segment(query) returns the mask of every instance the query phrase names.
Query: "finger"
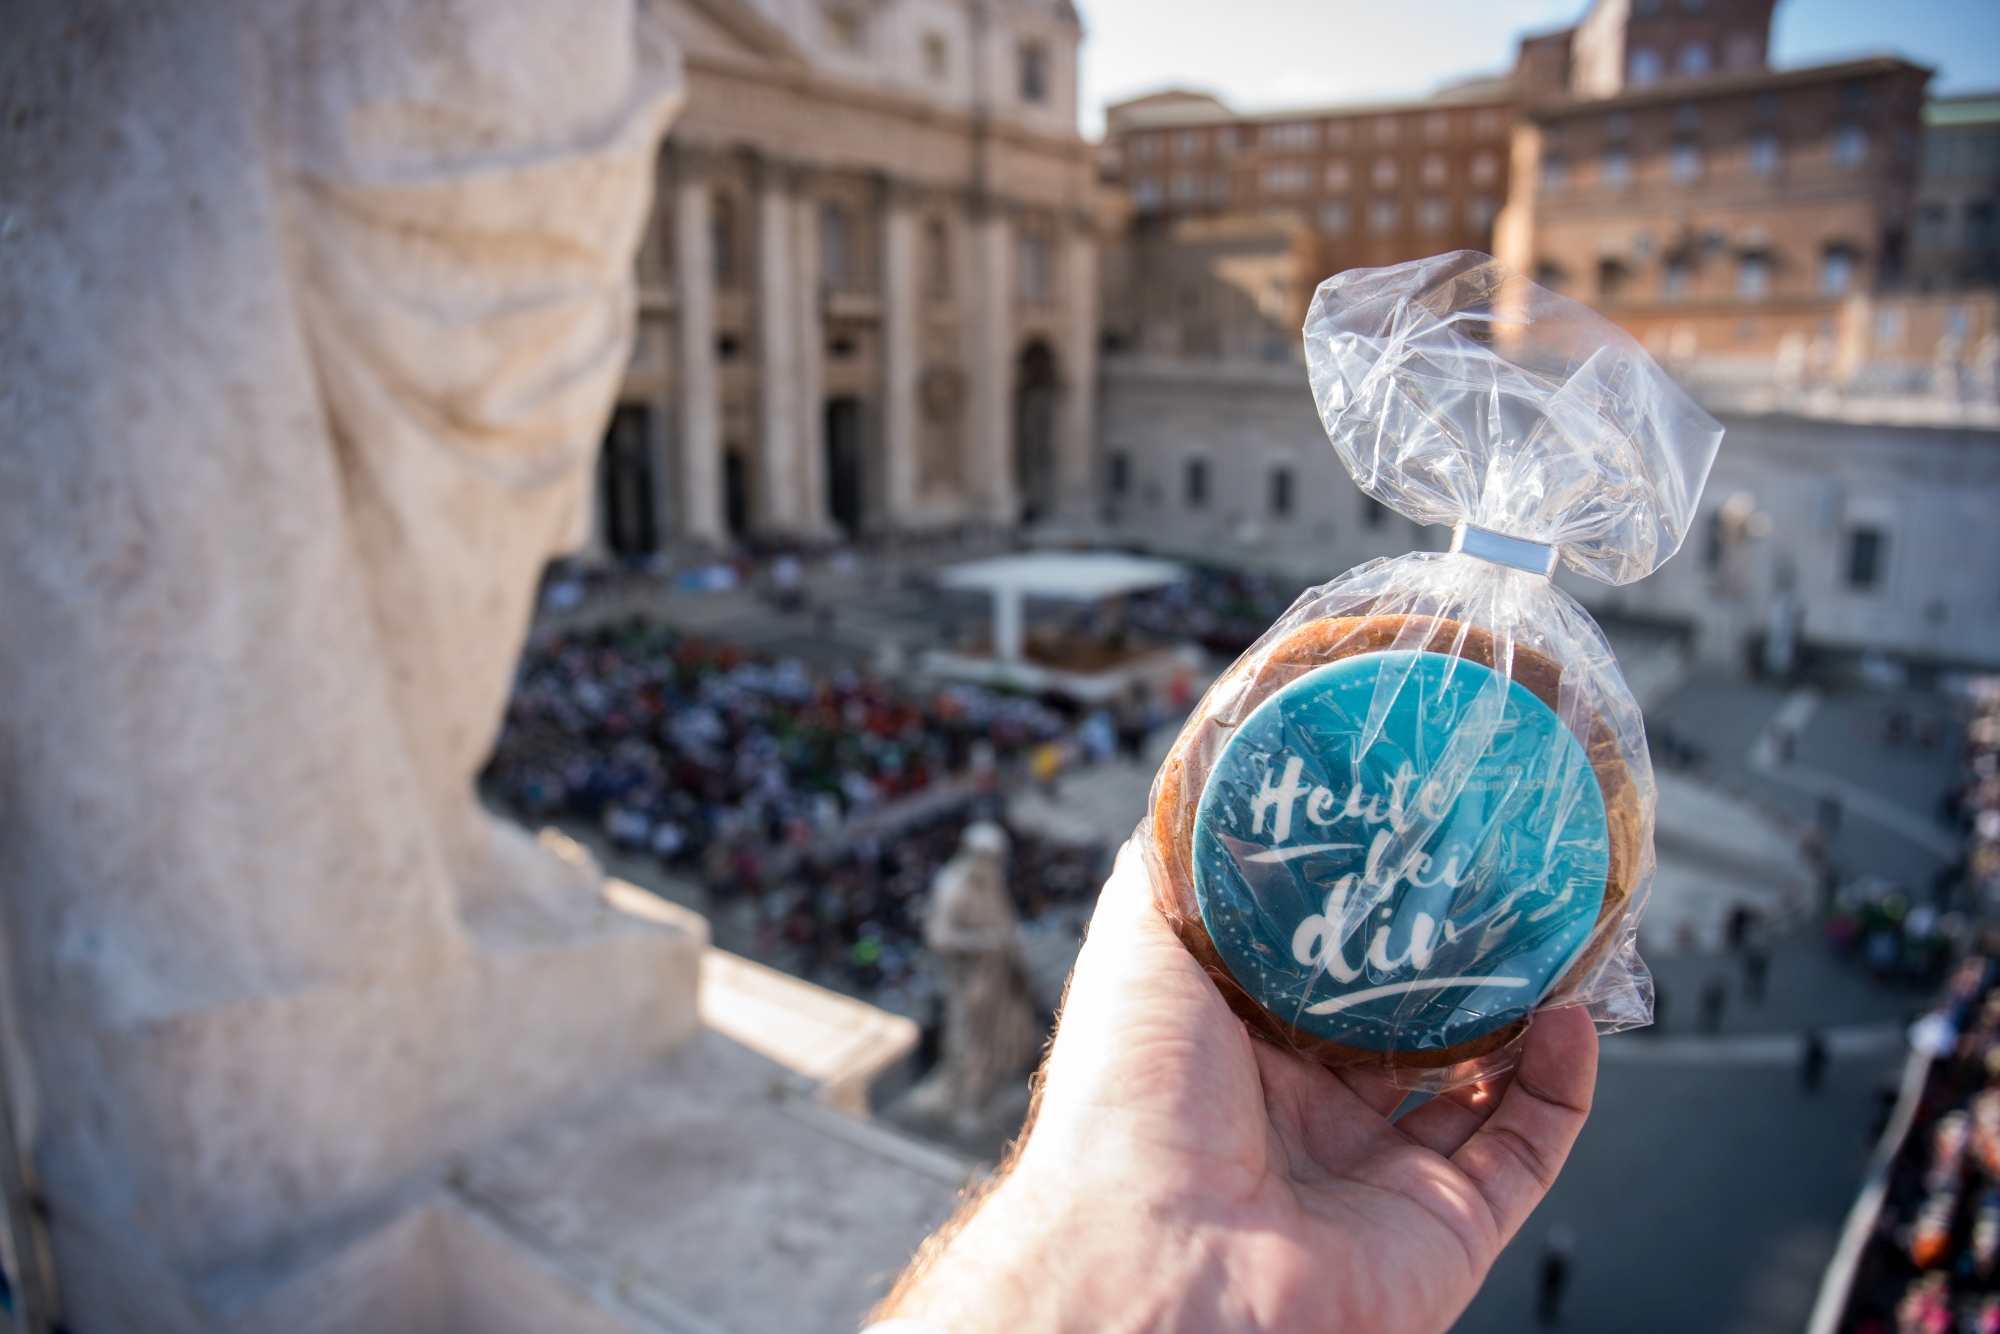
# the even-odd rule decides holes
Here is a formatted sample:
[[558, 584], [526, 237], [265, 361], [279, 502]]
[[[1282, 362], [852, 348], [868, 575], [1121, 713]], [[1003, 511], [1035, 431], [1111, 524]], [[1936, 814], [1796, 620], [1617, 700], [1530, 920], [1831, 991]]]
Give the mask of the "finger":
[[1483, 1126], [1498, 1106], [1511, 1080], [1511, 1075], [1498, 1077], [1438, 1095], [1397, 1120], [1396, 1128], [1419, 1145], [1445, 1157], [1455, 1154], [1478, 1128]]
[[[1111, 874], [1101, 889], [1086, 932], [1085, 950], [1105, 936], [1129, 943], [1135, 938], [1153, 941], [1174, 940], [1171, 927], [1159, 909], [1145, 859], [1135, 841], [1129, 841], [1118, 851]], [[1102, 941], [1099, 953], [1118, 952], [1112, 941]]]
[[1597, 1037], [1589, 1015], [1579, 1007], [1539, 1012], [1533, 1019], [1514, 1078], [1491, 1115], [1450, 1158], [1480, 1191], [1492, 1213], [1504, 1245], [1552, 1185], [1589, 1113], [1597, 1065]]
[[1262, 1090], [1250, 1042], [1222, 996], [1155, 907], [1148, 870], [1138, 850], [1128, 844], [1104, 887], [1076, 965], [1045, 1071], [1040, 1112], [1022, 1160], [1074, 1165], [1141, 1142], [1158, 1151], [1238, 1165], [1243, 1176], [1263, 1172], [1266, 1154]]

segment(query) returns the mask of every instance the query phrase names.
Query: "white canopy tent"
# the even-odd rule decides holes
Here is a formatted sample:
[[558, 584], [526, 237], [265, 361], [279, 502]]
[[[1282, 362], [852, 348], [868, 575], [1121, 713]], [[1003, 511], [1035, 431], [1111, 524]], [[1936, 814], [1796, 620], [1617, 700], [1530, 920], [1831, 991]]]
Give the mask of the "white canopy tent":
[[944, 568], [938, 580], [945, 587], [983, 590], [991, 594], [993, 610], [992, 637], [996, 659], [1016, 663], [1023, 658], [1025, 600], [1030, 597], [1080, 602], [1089, 602], [1178, 583], [1187, 576], [1179, 563], [1113, 552], [1034, 551], [967, 562]]

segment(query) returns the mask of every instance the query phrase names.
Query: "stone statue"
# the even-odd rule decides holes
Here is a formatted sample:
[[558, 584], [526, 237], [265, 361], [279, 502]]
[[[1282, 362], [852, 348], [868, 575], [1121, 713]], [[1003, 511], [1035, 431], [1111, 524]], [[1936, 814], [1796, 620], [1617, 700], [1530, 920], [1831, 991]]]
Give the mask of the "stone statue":
[[1006, 1078], [1032, 1068], [1038, 1058], [1043, 1037], [1019, 953], [1018, 921], [1003, 874], [1010, 843], [1005, 832], [993, 822], [977, 821], [965, 828], [959, 852], [938, 871], [932, 885], [923, 938], [940, 969], [945, 1011], [941, 1063], [912, 1095], [911, 1106], [924, 1114], [949, 1117], [964, 1128], [976, 1125], [991, 1096]]
[[592, 868], [499, 827], [476, 806], [471, 783], [498, 727], [541, 567], [584, 535], [594, 454], [633, 341], [633, 260], [649, 213], [660, 140], [683, 97], [679, 55], [632, 0], [475, 4], [460, 0], [142, 0], [11, 6], [0, 56], [0, 179], [0, 531], [0, 885], [13, 1007], [24, 1023], [36, 1144], [77, 1329], [162, 1327], [195, 1280], [363, 1215], [452, 1154], [655, 1057], [692, 1031], [696, 939], [606, 919]]

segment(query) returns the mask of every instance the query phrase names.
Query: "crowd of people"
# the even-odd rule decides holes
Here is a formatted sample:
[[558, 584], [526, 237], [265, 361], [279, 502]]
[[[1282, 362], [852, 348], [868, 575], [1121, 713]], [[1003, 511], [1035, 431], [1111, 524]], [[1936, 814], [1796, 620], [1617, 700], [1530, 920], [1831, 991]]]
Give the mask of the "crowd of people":
[[[1147, 733], [1188, 700], [1137, 698], [1091, 709], [958, 683], [920, 691], [855, 669], [817, 670], [796, 659], [766, 661], [641, 619], [598, 628], [537, 631], [524, 656], [502, 732], [485, 776], [486, 790], [527, 820], [594, 824], [611, 845], [702, 882], [713, 906], [751, 937], [758, 955], [805, 977], [903, 1009], [920, 1008], [930, 987], [921, 942], [923, 895], [969, 819], [1000, 815], [1009, 781], [1050, 782], [1071, 764], [1139, 752]], [[1291, 603], [1299, 588], [1268, 575], [1197, 568], [1180, 584], [1135, 595], [1113, 610], [1120, 629], [1160, 643], [1197, 641], [1228, 655], [1248, 645]], [[641, 582], [670, 578], [684, 593], [748, 586], [778, 595], [803, 583], [799, 556], [778, 550], [684, 571], [553, 566], [541, 595], [545, 611], [563, 613]], [[1021, 917], [1030, 929], [1087, 900], [1108, 869], [1108, 849], [1065, 847], [1015, 830], [1011, 877]]]
[[1183, 582], [1133, 595], [1124, 613], [1133, 630], [1161, 642], [1197, 641], [1220, 656], [1233, 657], [1248, 647], [1286, 611], [1305, 587], [1305, 583], [1254, 570], [1229, 570], [1194, 565]]
[[613, 842], [673, 862], [700, 862], [718, 850], [804, 849], [842, 826], [850, 817], [953, 776], [989, 774], [1044, 747], [1083, 749], [1103, 730], [1037, 699], [954, 684], [917, 697], [848, 667], [821, 675], [795, 659], [760, 663], [735, 649], [635, 620], [591, 631], [537, 635], [525, 653], [488, 777], [503, 798], [528, 817], [576, 816], [600, 822]]
[[1851, 1279], [1840, 1329], [1874, 1334], [2000, 1334], [2000, 992], [1993, 988], [2000, 971], [1990, 959], [1974, 954], [1954, 967], [1931, 1014], [1916, 1024], [1912, 1038], [1933, 1057], [1913, 1119], [1889, 1168], [1880, 1213]]
[[[897, 1012], [925, 1014], [935, 985], [922, 944], [927, 894], [939, 870], [958, 849], [965, 826], [975, 818], [996, 818], [995, 804], [979, 801], [883, 840], [864, 840], [830, 858], [806, 861], [771, 885], [754, 878], [728, 875], [709, 881], [710, 892], [721, 905], [738, 904], [753, 926], [756, 954], [773, 964], [825, 986], [862, 996]], [[1109, 870], [1109, 849], [1061, 844], [1013, 828], [1007, 879], [1024, 931], [1075, 929], [1084, 909]]]
[[[1881, 1215], [1855, 1272], [1841, 1329], [1899, 1334], [2000, 1334], [2000, 967], [1986, 954], [1971, 954], [1952, 969], [1932, 1013], [1912, 1028], [1912, 1043], [1934, 1057], [1912, 1122], [1890, 1169]], [[1950, 805], [1967, 833], [1966, 858], [1940, 878], [1950, 882], [1947, 906], [1973, 920], [1990, 923], [2000, 916], [2000, 677], [1970, 682], [1972, 707], [1959, 784]], [[1927, 905], [1913, 906], [1895, 885], [1866, 885], [1846, 890], [1861, 946], [1878, 972], [1901, 969], [1913, 938], [1936, 934]], [[1892, 725], [1889, 740], [1905, 734], [1921, 745], [1937, 744], [1914, 727]], [[1990, 927], [1975, 933], [1988, 953], [1996, 940]]]
[[[501, 735], [486, 774], [487, 790], [528, 820], [566, 819], [597, 824], [611, 844], [700, 879], [717, 909], [747, 917], [759, 955], [830, 986], [887, 1001], [922, 999], [929, 986], [920, 965], [922, 895], [968, 819], [997, 810], [1002, 779], [1013, 771], [1045, 781], [1070, 763], [1112, 754], [1123, 738], [1112, 711], [1067, 711], [1043, 700], [958, 683], [915, 693], [852, 669], [815, 672], [796, 659], [760, 662], [733, 648], [639, 621], [587, 631], [536, 634], [525, 653]], [[1016, 837], [1013, 878], [1023, 920], [1033, 923], [1059, 903], [1086, 899], [1102, 875], [1102, 851]], [[915, 819], [895, 819], [900, 799], [945, 798], [934, 811], [917, 802]]]

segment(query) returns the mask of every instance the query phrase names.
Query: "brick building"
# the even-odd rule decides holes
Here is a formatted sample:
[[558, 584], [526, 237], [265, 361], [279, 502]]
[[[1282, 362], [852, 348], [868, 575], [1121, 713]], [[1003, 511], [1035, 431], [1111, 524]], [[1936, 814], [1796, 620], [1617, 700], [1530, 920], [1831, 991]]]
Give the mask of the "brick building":
[[1985, 282], [2000, 154], [2000, 97], [1924, 104], [1927, 69], [1886, 57], [1794, 70], [1767, 65], [1771, 0], [1596, 0], [1576, 27], [1526, 38], [1507, 80], [1466, 85], [1419, 102], [1243, 116], [1202, 95], [1172, 91], [1111, 108], [1104, 175], [1125, 188], [1132, 217], [1103, 255], [1100, 508], [1113, 538], [1167, 553], [1326, 577], [1366, 559], [1444, 545], [1441, 530], [1421, 529], [1359, 492], [1326, 444], [1306, 382], [1297, 335], [1311, 291], [1327, 273], [1467, 247], [1488, 250], [1629, 327], [1730, 429], [1686, 551], [1654, 576], [1621, 590], [1561, 577], [1595, 611], [1683, 625], [1705, 656], [1731, 662], [1782, 620], [1813, 647], [2000, 664], [2000, 583], [1988, 518], [2000, 509], [2000, 300]]
[[1797, 70], [1770, 70], [1765, 63], [1771, 0], [1603, 0], [1575, 29], [1532, 40], [1519, 67], [1510, 197], [1496, 233], [1495, 254], [1547, 285], [1593, 303], [1667, 357], [1724, 356], [1775, 358], [1787, 342], [1822, 338], [1829, 347], [1844, 298], [1897, 284], [1905, 279], [1920, 159], [1923, 94], [1929, 70], [1884, 57]]
[[1495, 219], [1507, 195], [1512, 85], [1504, 80], [1478, 80], [1422, 100], [1256, 115], [1238, 114], [1208, 95], [1173, 90], [1109, 107], [1101, 166], [1106, 179], [1129, 192], [1132, 252], [1123, 269], [1108, 275], [1107, 326], [1115, 346], [1136, 346], [1163, 323], [1227, 330], [1193, 340], [1203, 346], [1265, 347], [1258, 320], [1229, 320], [1225, 311], [1206, 309], [1243, 285], [1226, 278], [1212, 295], [1190, 290], [1172, 247], [1183, 239], [1210, 255], [1235, 237], [1253, 254], [1267, 253], [1278, 235], [1298, 266], [1293, 287], [1280, 302], [1264, 293], [1251, 299], [1273, 327], [1294, 327], [1317, 277], [1349, 267], [1389, 264], [1457, 248], [1488, 249]]
[[1910, 273], [1911, 284], [1925, 291], [2000, 285], [2000, 94], [1933, 99], [1924, 109], [1925, 139], [1913, 233]]

